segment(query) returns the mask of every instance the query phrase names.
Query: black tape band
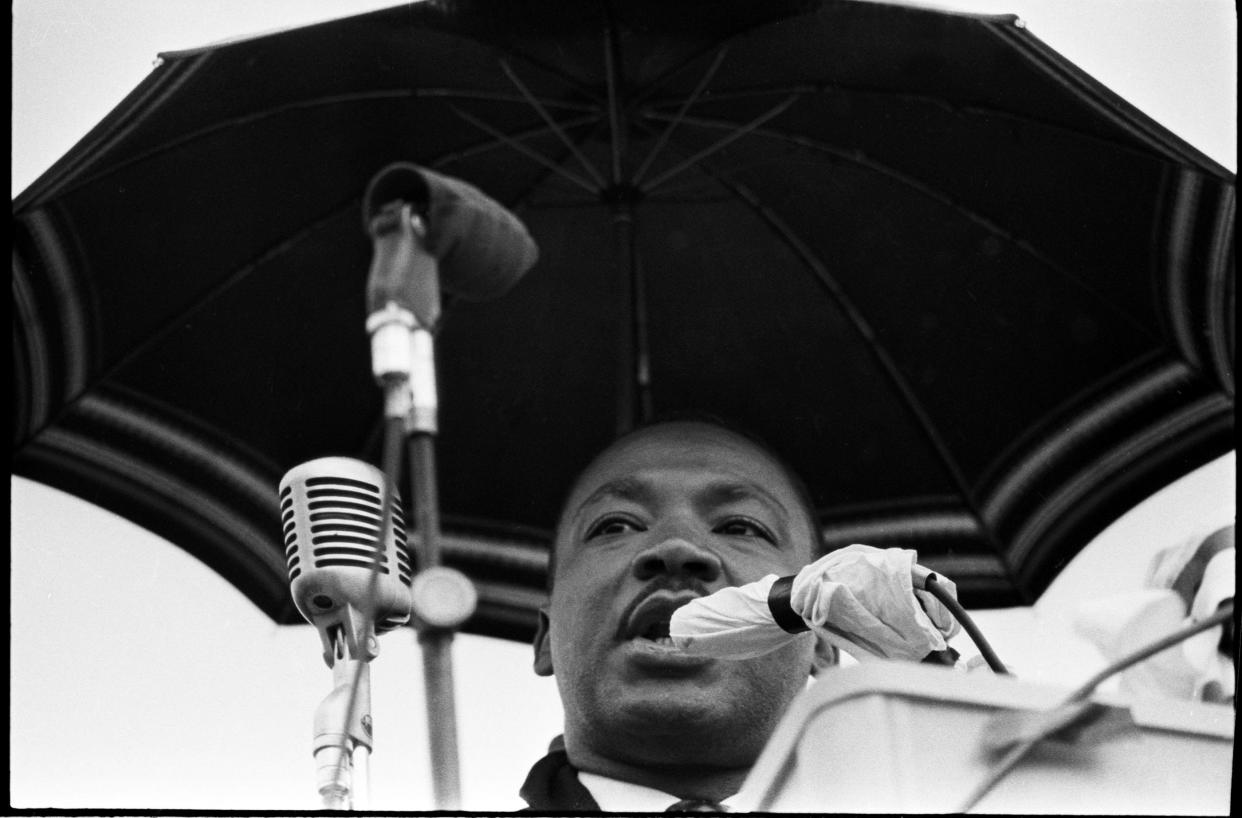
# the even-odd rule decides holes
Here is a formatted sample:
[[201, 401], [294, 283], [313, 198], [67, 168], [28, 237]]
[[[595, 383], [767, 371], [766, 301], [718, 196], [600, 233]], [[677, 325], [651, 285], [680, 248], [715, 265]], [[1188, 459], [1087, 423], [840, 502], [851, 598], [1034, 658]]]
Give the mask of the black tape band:
[[960, 658], [960, 654], [951, 646], [947, 646], [944, 650], [931, 652], [922, 660], [922, 663], [955, 666], [956, 662]]
[[778, 578], [770, 589], [767, 600], [769, 609], [776, 623], [784, 630], [790, 633], [800, 633], [810, 630], [802, 617], [793, 610], [791, 603], [792, 586], [794, 575]]

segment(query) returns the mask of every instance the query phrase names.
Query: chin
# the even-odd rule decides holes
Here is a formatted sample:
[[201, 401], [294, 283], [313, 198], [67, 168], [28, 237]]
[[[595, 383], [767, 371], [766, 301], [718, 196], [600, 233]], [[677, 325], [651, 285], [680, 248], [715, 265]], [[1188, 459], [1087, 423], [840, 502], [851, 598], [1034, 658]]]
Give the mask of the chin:
[[720, 702], [688, 701], [683, 699], [677, 702], [655, 700], [637, 701], [618, 714], [617, 734], [626, 744], [617, 753], [628, 755], [633, 763], [728, 769], [751, 766], [769, 738], [776, 721], [759, 725], [738, 719], [738, 710], [721, 707]]
[[618, 721], [624, 721], [654, 733], [682, 734], [707, 729], [718, 723], [727, 724], [732, 716], [731, 710], [719, 695], [712, 695], [711, 691], [693, 688], [689, 690], [672, 690], [660, 695], [630, 695], [617, 697], [615, 711]]
[[783, 710], [774, 707], [770, 691], [757, 690], [738, 679], [725, 677], [708, 682], [680, 679], [652, 680], [647, 683], [609, 692], [602, 699], [603, 708], [610, 711], [608, 721], [630, 735], [641, 733], [668, 738], [692, 738], [700, 757], [708, 743], [725, 739], [719, 750], [729, 749], [741, 733], [762, 732], [764, 736], [771, 731]]

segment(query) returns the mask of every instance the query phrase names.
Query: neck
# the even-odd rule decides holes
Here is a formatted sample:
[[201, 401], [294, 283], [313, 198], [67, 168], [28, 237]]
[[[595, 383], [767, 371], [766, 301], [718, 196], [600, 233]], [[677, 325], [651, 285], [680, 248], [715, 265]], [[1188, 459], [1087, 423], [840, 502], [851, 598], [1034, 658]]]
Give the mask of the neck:
[[720, 801], [737, 793], [749, 772], [749, 765], [741, 767], [716, 767], [700, 764], [659, 763], [641, 763], [611, 757], [600, 752], [589, 744], [575, 741], [566, 734], [566, 751], [573, 766], [580, 770], [659, 790], [682, 799], [690, 798]]

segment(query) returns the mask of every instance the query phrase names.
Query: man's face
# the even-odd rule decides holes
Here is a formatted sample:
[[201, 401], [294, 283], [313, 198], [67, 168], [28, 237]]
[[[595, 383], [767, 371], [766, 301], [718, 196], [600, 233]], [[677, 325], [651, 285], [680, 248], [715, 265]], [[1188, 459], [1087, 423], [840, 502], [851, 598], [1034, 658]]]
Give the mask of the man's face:
[[549, 611], [548, 639], [536, 649], [548, 650], [566, 710], [566, 739], [572, 754], [574, 741], [615, 744], [607, 752], [633, 755], [631, 762], [677, 761], [674, 737], [719, 735], [719, 746], [699, 747], [692, 761], [701, 763], [711, 756], [721, 763], [751, 764], [791, 698], [804, 687], [812, 659], [812, 641], [808, 636], [766, 656], [744, 661], [711, 660], [683, 655], [668, 640], [668, 622], [674, 608], [700, 595], [759, 579], [767, 574], [790, 575], [811, 560], [813, 535], [798, 495], [781, 468], [753, 443], [721, 428], [699, 423], [668, 423], [646, 429], [612, 446], [587, 469], [571, 493], [557, 536], [557, 570]]

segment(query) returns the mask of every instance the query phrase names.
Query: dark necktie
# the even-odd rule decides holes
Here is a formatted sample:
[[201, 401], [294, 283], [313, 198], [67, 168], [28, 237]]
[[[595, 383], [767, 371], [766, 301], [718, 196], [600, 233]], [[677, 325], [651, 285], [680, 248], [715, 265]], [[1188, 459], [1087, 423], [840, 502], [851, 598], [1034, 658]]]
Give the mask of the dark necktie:
[[667, 813], [724, 813], [728, 812], [728, 808], [718, 803], [701, 799], [684, 799], [673, 804], [664, 810]]
[[599, 811], [600, 807], [578, 778], [577, 771], [569, 762], [564, 747], [563, 738], [559, 736], [549, 745], [549, 753], [535, 764], [521, 788], [520, 796], [529, 803], [528, 812], [559, 811]]

